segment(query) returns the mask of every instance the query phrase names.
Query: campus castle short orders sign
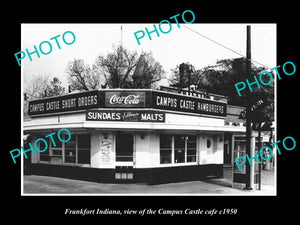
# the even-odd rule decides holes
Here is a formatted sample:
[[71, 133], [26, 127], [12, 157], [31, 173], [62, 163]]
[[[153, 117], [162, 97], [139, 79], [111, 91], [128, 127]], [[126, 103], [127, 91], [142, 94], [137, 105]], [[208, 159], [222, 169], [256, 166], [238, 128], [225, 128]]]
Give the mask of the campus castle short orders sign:
[[[115, 89], [109, 90], [97, 90], [47, 98], [31, 101], [29, 103], [28, 114], [34, 116], [48, 114], [57, 114], [63, 112], [71, 112], [90, 109], [111, 109], [118, 108], [118, 110], [124, 108], [124, 111], [116, 115], [109, 111], [108, 114], [115, 115], [116, 120], [118, 121], [119, 116], [124, 115], [127, 107], [129, 113], [134, 113], [129, 109], [138, 109], [145, 110], [145, 108], [152, 109], [158, 109], [171, 111], [184, 112], [196, 114], [226, 117], [227, 104], [223, 102], [177, 94], [162, 91], [150, 90]], [[151, 117], [154, 122], [162, 122], [164, 119], [163, 113], [159, 116], [155, 115], [150, 109], [149, 114]], [[136, 121], [141, 121], [143, 113], [139, 112], [139, 119]], [[92, 119], [95, 120], [103, 120], [101, 119]], [[100, 111], [98, 111], [99, 116]]]

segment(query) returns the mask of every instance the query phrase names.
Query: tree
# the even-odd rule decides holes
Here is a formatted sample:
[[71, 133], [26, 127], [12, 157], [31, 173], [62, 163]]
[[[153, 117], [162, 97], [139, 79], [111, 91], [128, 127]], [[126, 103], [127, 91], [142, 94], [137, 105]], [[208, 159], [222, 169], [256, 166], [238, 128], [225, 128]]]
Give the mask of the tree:
[[[204, 89], [208, 92], [214, 93], [222, 95], [228, 96], [228, 103], [233, 105], [246, 106], [246, 100], [245, 96], [240, 97], [237, 93], [236, 89], [234, 85], [237, 83], [243, 81], [244, 83], [246, 78], [245, 75], [246, 71], [245, 67], [246, 63], [246, 58], [238, 58], [236, 59], [225, 59], [217, 61], [216, 65], [206, 67], [201, 70], [201, 73], [205, 78], [207, 82], [199, 84], [199, 88]], [[271, 95], [268, 97], [272, 97], [273, 89], [272, 85], [266, 86], [261, 85], [260, 89], [254, 85], [252, 86], [253, 92], [251, 92], [251, 100], [255, 101], [262, 95]], [[257, 67], [251, 63], [251, 72], [250, 77], [257, 76], [262, 72], [267, 69], [263, 67]], [[249, 79], [249, 83], [250, 82], [254, 81], [254, 79]], [[262, 77], [265, 79], [267, 77]]]
[[151, 53], [144, 53], [144, 52], [139, 55], [135, 52], [132, 52], [126, 49], [121, 46], [116, 47], [118, 48], [114, 48], [112, 53], [110, 53], [106, 56], [101, 55], [97, 58], [95, 66], [96, 66], [105, 79], [105, 84], [112, 88], [151, 88], [152, 85], [163, 77], [164, 71], [162, 67], [159, 62], [155, 61]]
[[70, 85], [71, 85], [73, 90], [86, 91], [97, 89], [99, 89], [102, 81], [101, 77], [98, 71], [97, 72], [97, 67], [93, 65], [92, 68], [88, 65], [85, 64], [83, 59], [74, 59], [68, 63], [66, 70], [66, 73], [69, 74], [68, 81]]
[[[242, 106], [246, 106], [246, 100], [245, 96], [240, 97], [237, 93], [234, 85], [237, 83], [242, 81], [245, 82], [245, 72], [246, 58], [238, 58], [236, 59], [228, 59], [218, 60], [215, 65], [205, 67], [199, 70], [197, 70], [192, 66], [188, 63], [185, 63], [191, 67], [191, 73], [190, 84], [195, 84], [198, 90], [207, 92], [217, 94], [223, 95], [228, 97], [228, 104]], [[250, 104], [254, 103], [262, 97], [267, 102], [266, 106], [261, 110], [257, 112], [256, 118], [262, 121], [270, 121], [274, 120], [274, 88], [273, 83], [266, 86], [260, 84], [261, 88], [257, 88], [256, 85], [252, 85], [253, 92], [251, 92]], [[171, 83], [177, 83], [180, 87], [180, 85], [187, 86], [187, 82], [185, 78], [179, 81], [179, 65], [173, 71], [173, 76], [171, 79]], [[267, 69], [263, 67], [257, 67], [252, 64], [251, 67], [251, 73], [250, 77], [257, 76], [262, 72]], [[261, 77], [266, 84], [269, 78], [265, 77]], [[182, 82], [184, 84], [178, 84], [178, 82]], [[253, 82], [250, 79], [249, 82]]]
[[143, 53], [140, 57], [139, 59], [132, 77], [133, 82], [131, 84], [131, 88], [151, 88], [152, 84], [162, 79], [164, 72], [163, 68], [162, 67], [159, 63], [155, 61], [152, 55], [152, 53]]
[[29, 101], [47, 97], [63, 95], [65, 92], [65, 88], [61, 86], [61, 81], [56, 77], [54, 77], [50, 82], [49, 80], [49, 76], [33, 76], [31, 80], [27, 81], [24, 82], [24, 96], [23, 107], [24, 115], [27, 115]]
[[203, 77], [200, 70], [196, 70], [194, 66], [188, 62], [184, 63], [180, 63], [182, 64], [176, 66], [176, 68], [172, 69], [172, 71], [173, 75], [172, 75], [171, 79], [169, 79], [170, 82], [173, 87], [185, 88], [192, 84], [198, 86], [201, 82], [203, 79]]
[[24, 80], [24, 99], [28, 100], [32, 100], [41, 98], [45, 97], [45, 91], [47, 88], [48, 83], [49, 85], [49, 76], [33, 76], [32, 79], [28, 80]]
[[66, 88], [62, 87], [61, 82], [57, 77], [54, 77], [52, 81], [49, 82], [51, 83], [47, 85], [45, 93], [46, 97], [58, 96], [61, 95], [65, 94], [65, 89]]

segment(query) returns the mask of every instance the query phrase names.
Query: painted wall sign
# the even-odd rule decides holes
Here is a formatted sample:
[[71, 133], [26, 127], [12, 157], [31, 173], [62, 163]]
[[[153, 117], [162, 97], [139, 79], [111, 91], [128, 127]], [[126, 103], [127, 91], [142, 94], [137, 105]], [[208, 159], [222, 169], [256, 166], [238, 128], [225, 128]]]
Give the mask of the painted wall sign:
[[166, 113], [149, 110], [134, 111], [132, 110], [117, 110], [119, 111], [113, 110], [87, 110], [86, 113], [86, 120], [89, 121], [111, 121], [132, 122], [165, 122], [165, 114]]
[[66, 95], [47, 98], [31, 101], [29, 103], [28, 114], [31, 115], [35, 115], [60, 112], [73, 111], [92, 108], [101, 107], [103, 100], [101, 101], [100, 91], [99, 93], [96, 89], [95, 91], [84, 92]]
[[227, 104], [223, 102], [211, 101], [213, 100], [198, 98], [193, 98], [188, 96], [159, 92], [152, 92], [152, 106], [153, 108], [169, 110], [176, 111], [193, 113], [220, 116], [226, 117], [227, 109]]
[[146, 97], [145, 96], [145, 92], [141, 91], [106, 91], [105, 94], [105, 107], [118, 107], [122, 108], [131, 107], [145, 107], [145, 102]]

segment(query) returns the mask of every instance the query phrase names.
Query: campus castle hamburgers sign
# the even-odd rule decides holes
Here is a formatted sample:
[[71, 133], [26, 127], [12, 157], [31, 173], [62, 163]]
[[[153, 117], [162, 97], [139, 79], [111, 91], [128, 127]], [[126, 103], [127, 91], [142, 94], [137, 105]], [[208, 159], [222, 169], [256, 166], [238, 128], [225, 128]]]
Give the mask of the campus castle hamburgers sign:
[[227, 104], [223, 102], [219, 102], [206, 99], [190, 97], [190, 96], [179, 95], [162, 92], [152, 92], [152, 104], [153, 108], [169, 110], [183, 112], [212, 115], [217, 116], [221, 116], [225, 117], [226, 115]]
[[[54, 97], [31, 101], [29, 103], [28, 114], [32, 116], [48, 114], [55, 114], [63, 112], [71, 112], [83, 110], [98, 109], [112, 109], [116, 108], [120, 109], [124, 108], [124, 109], [128, 108], [127, 112], [133, 114], [133, 112], [128, 109], [139, 109], [144, 110], [149, 109], [149, 114], [152, 119], [149, 120], [160, 122], [165, 120], [163, 114], [159, 116], [155, 114], [155, 109], [158, 109], [168, 111], [184, 112], [188, 113], [226, 117], [227, 104], [225, 102], [215, 101], [208, 99], [199, 98], [155, 90], [133, 90], [127, 89], [121, 90], [115, 89], [113, 90], [97, 90]], [[113, 114], [113, 111], [107, 112], [102, 111], [103, 114], [108, 113], [107, 115], [115, 115], [116, 120], [112, 119], [112, 121], [121, 121], [121, 114]], [[142, 118], [147, 118], [140, 111], [136, 121], [141, 121]], [[103, 120], [101, 119], [93, 119], [96, 120]], [[124, 115], [125, 110], [122, 115]]]

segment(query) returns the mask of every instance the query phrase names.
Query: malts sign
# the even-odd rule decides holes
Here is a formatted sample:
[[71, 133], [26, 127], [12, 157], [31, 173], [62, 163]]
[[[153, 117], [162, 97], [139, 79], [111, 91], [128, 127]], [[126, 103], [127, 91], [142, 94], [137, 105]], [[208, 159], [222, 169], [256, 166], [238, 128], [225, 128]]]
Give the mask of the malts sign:
[[104, 108], [111, 109], [115, 108], [122, 109], [122, 108], [127, 109], [138, 108], [142, 110], [146, 109], [158, 109], [171, 111], [184, 112], [203, 115], [209, 115], [226, 117], [227, 104], [225, 102], [215, 101], [208, 99], [199, 98], [155, 90], [135, 90], [126, 89], [122, 90], [98, 90], [67, 95], [36, 100], [29, 102], [28, 114], [33, 116], [38, 115], [51, 114], [63, 112], [83, 110], [89, 109]]

